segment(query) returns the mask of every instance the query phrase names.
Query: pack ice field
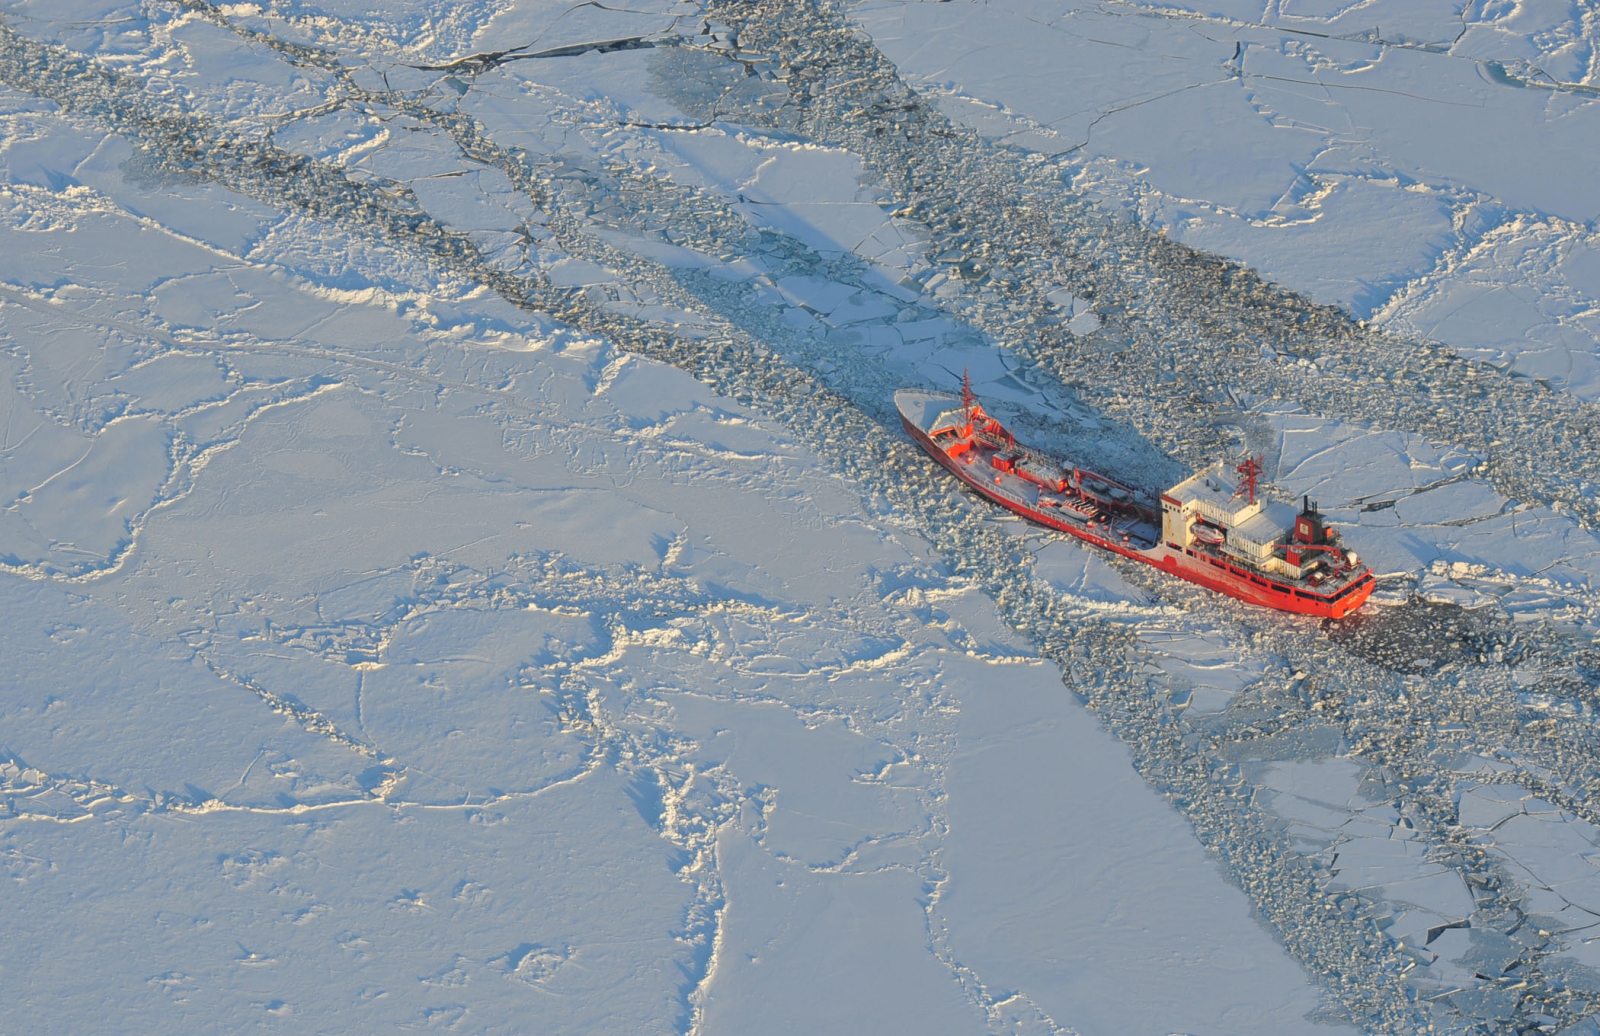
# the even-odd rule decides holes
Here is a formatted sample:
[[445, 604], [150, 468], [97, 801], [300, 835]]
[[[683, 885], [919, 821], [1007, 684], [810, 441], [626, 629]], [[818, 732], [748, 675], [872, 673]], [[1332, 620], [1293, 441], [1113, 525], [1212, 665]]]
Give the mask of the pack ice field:
[[[422, 0], [10, 0], [0, 10], [0, 879], [6, 1017], [31, 1032], [239, 1029], [485, 1032], [1594, 1033], [1600, 1016], [1600, 459], [1600, 180], [1600, 19], [1586, 6], [1536, 0], [917, 2]], [[1130, 555], [1170, 547], [1199, 573], [1253, 551], [1267, 608]], [[1108, 544], [1025, 517], [999, 490]]]

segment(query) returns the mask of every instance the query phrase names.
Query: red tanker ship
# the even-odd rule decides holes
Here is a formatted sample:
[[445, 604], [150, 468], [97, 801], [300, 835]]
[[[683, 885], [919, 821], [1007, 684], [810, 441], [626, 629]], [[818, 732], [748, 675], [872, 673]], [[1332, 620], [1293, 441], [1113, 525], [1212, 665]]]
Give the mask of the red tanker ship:
[[962, 397], [905, 388], [894, 395], [906, 431], [943, 466], [983, 496], [1033, 521], [1154, 566], [1173, 575], [1254, 604], [1297, 613], [1340, 619], [1358, 609], [1372, 593], [1375, 578], [1353, 551], [1346, 550], [1309, 498], [1297, 514], [1292, 505], [1258, 496], [1259, 460], [1248, 460], [1234, 469], [1239, 479], [1230, 479], [1221, 463], [1174, 486], [1156, 500], [1117, 479], [1062, 463], [1019, 443], [1001, 423], [986, 413], [964, 378]]

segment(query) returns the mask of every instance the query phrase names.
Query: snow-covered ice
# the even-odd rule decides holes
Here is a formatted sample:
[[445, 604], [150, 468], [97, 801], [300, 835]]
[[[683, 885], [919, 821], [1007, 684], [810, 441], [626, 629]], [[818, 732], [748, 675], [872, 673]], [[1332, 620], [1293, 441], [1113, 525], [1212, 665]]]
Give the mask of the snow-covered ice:
[[[7, 1019], [26, 1031], [327, 1030], [1075, 1033], [1591, 1032], [1600, 1014], [1599, 496], [1595, 146], [1600, 143], [1600, 23], [1588, 10], [1543, 3], [955, 2], [419, 3], [18, 0], [0, 12], [0, 642], [0, 858]], [[1277, 493], [1317, 498], [1382, 578], [1373, 606], [1336, 627], [1256, 611], [1025, 526], [962, 494], [901, 435], [889, 398], [902, 385], [952, 387], [962, 370], [1026, 438], [1159, 487], [1223, 453], [1262, 453]]]

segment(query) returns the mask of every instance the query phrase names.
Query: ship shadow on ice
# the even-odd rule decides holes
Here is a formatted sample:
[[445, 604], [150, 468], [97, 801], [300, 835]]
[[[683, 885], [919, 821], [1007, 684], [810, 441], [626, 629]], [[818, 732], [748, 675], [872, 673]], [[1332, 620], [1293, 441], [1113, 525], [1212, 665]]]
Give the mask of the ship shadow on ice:
[[[1115, 470], [1152, 491], [1159, 491], [1191, 473], [1131, 425], [1098, 411], [1048, 372], [1034, 369], [949, 314], [939, 313], [951, 329], [937, 344], [897, 348], [870, 341], [875, 325], [810, 330], [793, 327], [778, 316], [779, 296], [754, 281], [731, 282], [701, 270], [677, 268], [672, 271], [673, 282], [711, 312], [801, 370], [885, 429], [894, 440], [911, 443], [902, 431], [892, 395], [900, 388], [919, 387], [959, 395], [963, 371], [968, 371], [987, 407], [1034, 443], [1069, 462], [1097, 470]], [[899, 311], [925, 318], [931, 309], [923, 297], [907, 300], [879, 291], [875, 297]], [[880, 325], [891, 328], [896, 318], [888, 317]], [[930, 464], [929, 478], [938, 475]]]

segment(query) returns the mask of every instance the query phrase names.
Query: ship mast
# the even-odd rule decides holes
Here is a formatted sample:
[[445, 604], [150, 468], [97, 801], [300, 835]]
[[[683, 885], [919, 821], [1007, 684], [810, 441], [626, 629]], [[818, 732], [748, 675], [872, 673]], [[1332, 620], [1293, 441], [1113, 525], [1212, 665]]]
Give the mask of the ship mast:
[[1255, 457], [1248, 457], [1240, 464], [1235, 469], [1243, 481], [1242, 490], [1248, 494], [1248, 503], [1255, 504], [1258, 477], [1262, 471], [1262, 456]]
[[972, 411], [976, 403], [976, 398], [971, 386], [969, 370], [964, 367], [962, 383], [962, 402], [965, 418], [970, 420]]

